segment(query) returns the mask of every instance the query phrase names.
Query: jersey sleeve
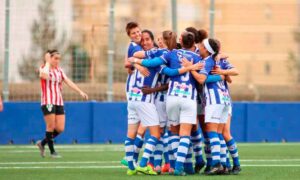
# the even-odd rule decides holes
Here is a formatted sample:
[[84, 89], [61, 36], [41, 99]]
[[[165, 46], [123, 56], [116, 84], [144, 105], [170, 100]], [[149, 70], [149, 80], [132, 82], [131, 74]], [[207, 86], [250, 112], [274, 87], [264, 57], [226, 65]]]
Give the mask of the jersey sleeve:
[[224, 60], [221, 60], [220, 67], [222, 69], [226, 70], [227, 69], [231, 69], [235, 67], [233, 65], [229, 63], [229, 60], [228, 62], [225, 58]]
[[159, 52], [158, 49], [150, 49], [152, 50], [145, 51], [145, 58], [149, 58], [148, 59], [152, 58], [157, 57]]
[[199, 72], [199, 74], [203, 74], [207, 76], [208, 76], [209, 72], [213, 69], [214, 65], [214, 60], [208, 60], [204, 61], [205, 65]]
[[60, 72], [62, 77], [62, 80], [65, 80], [66, 78], [67, 77], [62, 68], [60, 68]]

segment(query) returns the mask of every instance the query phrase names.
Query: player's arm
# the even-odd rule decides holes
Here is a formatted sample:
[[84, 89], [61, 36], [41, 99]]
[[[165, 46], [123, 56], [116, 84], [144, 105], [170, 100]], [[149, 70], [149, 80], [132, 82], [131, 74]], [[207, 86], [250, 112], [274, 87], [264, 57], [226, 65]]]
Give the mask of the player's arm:
[[3, 111], [3, 104], [1, 94], [0, 97], [0, 112]]
[[72, 81], [65, 75], [64, 76], [64, 82], [73, 90], [79, 93], [84, 99], [88, 100], [88, 95], [84, 92]]
[[42, 68], [40, 68], [39, 75], [39, 77], [43, 79], [47, 79], [49, 78], [50, 62], [51, 57], [50, 53], [46, 53], [44, 59], [45, 57], [45, 62], [46, 62], [44, 67]]
[[207, 78], [207, 74], [201, 74], [196, 71], [191, 71], [191, 73], [195, 79], [199, 84], [204, 84]]
[[149, 76], [150, 74], [149, 70], [145, 67], [142, 66], [138, 64], [133, 64], [134, 69], [135, 68], [145, 77]]
[[208, 75], [205, 81], [205, 83], [211, 83], [225, 80], [226, 79], [224, 75], [220, 75], [216, 74], [217, 75]]
[[163, 84], [165, 85], [160, 85], [162, 86], [152, 88], [148, 87], [143, 87], [142, 90], [143, 94], [149, 94], [157, 92], [166, 91], [168, 88], [168, 84]]
[[165, 62], [162, 58], [158, 57], [156, 57], [152, 59], [141, 59], [132, 57], [132, 58], [127, 59], [130, 61], [128, 62], [131, 62], [133, 64], [139, 64], [145, 67], [155, 67], [165, 64]]
[[210, 72], [213, 74], [217, 74], [227, 76], [237, 76], [239, 74], [237, 69], [236, 68], [226, 69], [221, 69], [220, 67], [216, 67]]
[[146, 51], [138, 51], [133, 54], [133, 55], [135, 58], [139, 58], [142, 59], [146, 57]]

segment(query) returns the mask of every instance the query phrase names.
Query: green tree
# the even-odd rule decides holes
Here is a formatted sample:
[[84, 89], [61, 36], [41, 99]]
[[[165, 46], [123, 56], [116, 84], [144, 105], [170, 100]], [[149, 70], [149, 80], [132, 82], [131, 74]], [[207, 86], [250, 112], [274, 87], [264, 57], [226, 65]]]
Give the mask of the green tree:
[[65, 30], [60, 38], [57, 37], [57, 32], [56, 25], [55, 16], [53, 8], [53, 0], [43, 0], [38, 6], [38, 13], [39, 15], [37, 19], [35, 19], [31, 27], [31, 35], [32, 43], [31, 48], [29, 53], [23, 56], [23, 60], [18, 66], [19, 72], [23, 79], [32, 81], [37, 79], [37, 71], [39, 66], [41, 65], [44, 53], [49, 49], [57, 49], [63, 56], [65, 53], [64, 49], [66, 42]]

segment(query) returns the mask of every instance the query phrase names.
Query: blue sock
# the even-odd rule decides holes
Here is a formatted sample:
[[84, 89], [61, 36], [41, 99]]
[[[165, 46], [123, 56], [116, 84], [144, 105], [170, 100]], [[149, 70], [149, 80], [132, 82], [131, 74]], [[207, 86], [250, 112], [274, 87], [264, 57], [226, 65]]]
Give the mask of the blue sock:
[[220, 140], [217, 132], [211, 131], [207, 133], [208, 137], [209, 137], [211, 153], [212, 159], [212, 164], [210, 165], [214, 166], [220, 163]]
[[177, 156], [175, 165], [175, 169], [181, 171], [179, 170], [183, 170], [184, 166], [183, 168], [183, 163], [185, 162], [189, 147], [190, 147], [190, 136], [182, 136], [181, 135], [180, 140], [177, 152]]
[[175, 134], [172, 134], [170, 131], [169, 134], [169, 140], [168, 144], [169, 148], [169, 159], [171, 168], [175, 168], [175, 164], [177, 155], [177, 150], [179, 143], [179, 139], [180, 141], [179, 135]]
[[135, 162], [139, 161], [138, 160], [140, 149], [142, 148], [144, 141], [142, 137], [140, 137], [142, 136], [138, 134], [135, 139], [134, 144], [134, 155], [133, 157]]
[[196, 173], [194, 171], [192, 159], [193, 148], [192, 143], [190, 143], [188, 151], [185, 162], [184, 163], [184, 171], [188, 174], [192, 174]]
[[212, 160], [210, 148], [210, 143], [209, 138], [207, 134], [207, 132], [204, 132], [203, 134], [204, 138], [204, 142], [205, 146], [204, 150], [205, 152], [207, 164], [207, 166], [211, 166], [212, 162]]
[[193, 147], [195, 158], [196, 164], [202, 164], [204, 162], [202, 152], [202, 139], [201, 130], [199, 129], [196, 131], [191, 133], [191, 140]]
[[128, 137], [127, 137], [125, 141], [125, 147], [126, 159], [128, 163], [128, 168], [132, 170], [136, 169], [135, 168], [133, 162], [134, 158], [133, 160], [134, 150], [134, 139], [132, 139]]
[[163, 140], [164, 152], [163, 150], [164, 160], [165, 164], [169, 163], [169, 159], [168, 148], [168, 140], [169, 136], [168, 138], [168, 132], [165, 132], [164, 137], [163, 135]]
[[140, 162], [140, 167], [146, 167], [147, 165], [147, 163], [151, 154], [153, 154], [153, 152], [155, 149], [156, 143], [157, 145], [158, 139], [156, 137], [152, 136], [150, 136], [146, 143], [144, 151], [142, 158]]
[[226, 152], [227, 148], [226, 143], [224, 139], [222, 134], [218, 134], [220, 141], [220, 157], [221, 163], [225, 168], [226, 166]]
[[231, 163], [229, 157], [229, 152], [227, 147], [226, 152], [226, 166], [227, 168], [231, 168]]
[[162, 139], [163, 135], [162, 133], [161, 136], [161, 137], [157, 144], [155, 148], [154, 155], [154, 167], [161, 166], [162, 162], [162, 156], [164, 148], [163, 145], [163, 140], [162, 142], [163, 138]]
[[233, 160], [234, 167], [235, 166], [240, 166], [238, 151], [238, 149], [234, 139], [232, 138], [231, 140], [226, 143], [229, 151]]

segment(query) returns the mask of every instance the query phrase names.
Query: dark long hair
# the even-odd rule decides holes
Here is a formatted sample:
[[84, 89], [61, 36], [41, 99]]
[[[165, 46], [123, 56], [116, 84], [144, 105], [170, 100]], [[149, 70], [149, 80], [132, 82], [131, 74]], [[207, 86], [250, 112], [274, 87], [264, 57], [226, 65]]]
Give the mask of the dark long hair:
[[155, 41], [154, 38], [154, 34], [152, 33], [153, 32], [147, 29], [146, 29], [141, 32], [143, 33], [147, 33], [150, 37], [153, 42], [154, 42], [154, 46], [157, 47], [158, 47], [158, 46]]

